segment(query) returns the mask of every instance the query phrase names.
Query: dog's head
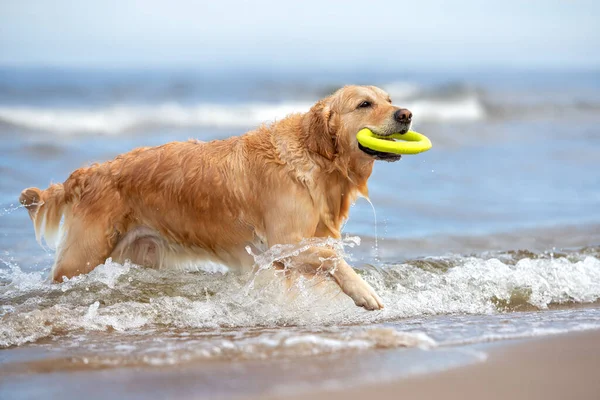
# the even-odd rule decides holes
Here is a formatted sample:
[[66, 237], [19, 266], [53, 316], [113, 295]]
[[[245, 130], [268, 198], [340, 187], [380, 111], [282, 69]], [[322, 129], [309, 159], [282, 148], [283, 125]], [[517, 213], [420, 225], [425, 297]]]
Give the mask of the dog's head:
[[377, 151], [366, 148], [359, 144], [355, 136], [362, 128], [368, 128], [379, 136], [386, 136], [396, 133], [404, 133], [409, 130], [413, 116], [409, 110], [394, 106], [388, 94], [380, 88], [373, 86], [347, 86], [340, 89], [330, 96], [316, 103], [305, 116], [305, 129], [309, 136], [308, 145], [310, 150], [330, 160], [334, 160], [338, 154], [357, 161], [370, 162], [374, 160], [397, 161], [402, 157], [397, 154]]

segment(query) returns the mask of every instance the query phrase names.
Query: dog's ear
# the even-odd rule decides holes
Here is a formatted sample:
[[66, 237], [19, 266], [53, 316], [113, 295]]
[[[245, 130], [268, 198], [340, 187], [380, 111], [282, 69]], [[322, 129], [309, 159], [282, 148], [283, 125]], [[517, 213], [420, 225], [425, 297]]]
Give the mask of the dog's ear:
[[336, 152], [336, 135], [334, 130], [330, 125], [330, 121], [333, 115], [332, 111], [325, 100], [321, 100], [314, 105], [304, 117], [304, 132], [307, 146], [309, 150], [322, 156], [332, 161]]

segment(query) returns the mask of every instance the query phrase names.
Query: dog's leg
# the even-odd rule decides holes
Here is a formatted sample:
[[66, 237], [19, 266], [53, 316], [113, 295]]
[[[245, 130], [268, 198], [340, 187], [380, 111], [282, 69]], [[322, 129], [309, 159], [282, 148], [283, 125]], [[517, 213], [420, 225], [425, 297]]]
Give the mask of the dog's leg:
[[[290, 259], [295, 271], [300, 273], [314, 275], [321, 271], [328, 273], [339, 286], [344, 293], [353, 299], [356, 305], [369, 310], [378, 310], [383, 308], [383, 302], [375, 292], [343, 259], [336, 251], [328, 247], [315, 245], [297, 255], [291, 256]], [[313, 212], [306, 214], [306, 210], [311, 210], [314, 205], [312, 198], [303, 191], [299, 190], [294, 192], [289, 192], [284, 195], [277, 197], [277, 201], [265, 218], [267, 242], [269, 247], [279, 244], [300, 244], [303, 238], [312, 238], [319, 223], [319, 213]]]
[[377, 310], [385, 308], [383, 302], [371, 286], [360, 277], [343, 259], [331, 272], [331, 274], [342, 290], [345, 293], [353, 299], [356, 305], [369, 310]]
[[114, 245], [113, 233], [103, 224], [97, 222], [85, 222], [80, 219], [75, 218], [65, 222], [66, 228], [66, 234], [59, 248], [56, 260], [52, 270], [52, 279], [57, 282], [61, 282], [65, 278], [71, 278], [80, 274], [84, 274], [89, 272], [106, 260], [110, 254]]
[[370, 285], [366, 282], [355, 272], [353, 268], [349, 265], [333, 250], [328, 248], [315, 246], [310, 248], [298, 255], [291, 258], [292, 263], [297, 267], [294, 268], [295, 272], [305, 275], [314, 275], [320, 272], [328, 273], [339, 286], [343, 292], [351, 298], [357, 306], [362, 307], [368, 310], [378, 310], [384, 307], [383, 302]]
[[150, 268], [157, 268], [161, 266], [161, 261], [162, 259], [160, 249], [161, 249], [160, 245], [156, 239], [151, 237], [144, 237], [136, 240], [128, 250], [128, 259], [134, 264]]
[[322, 270], [330, 274], [345, 294], [352, 298], [356, 305], [364, 308], [368, 310], [378, 310], [384, 308], [382, 300], [376, 293], [373, 288], [358, 275], [351, 266], [346, 263], [334, 250], [318, 247], [313, 247], [307, 251], [305, 255], [299, 255], [300, 261], [303, 261], [304, 267], [308, 266], [316, 271]]
[[163, 240], [156, 231], [144, 227], [137, 227], [128, 232], [117, 244], [111, 254], [112, 259], [117, 262], [122, 263], [128, 260], [134, 264], [141, 266], [152, 268], [159, 268], [162, 264], [164, 256], [164, 249], [165, 245]]

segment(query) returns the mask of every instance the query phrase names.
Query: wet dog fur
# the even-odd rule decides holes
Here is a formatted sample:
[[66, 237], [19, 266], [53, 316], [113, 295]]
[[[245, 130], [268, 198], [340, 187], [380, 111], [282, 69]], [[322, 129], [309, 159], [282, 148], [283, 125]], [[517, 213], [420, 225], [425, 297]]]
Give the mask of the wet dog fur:
[[[108, 258], [121, 262], [126, 260], [148, 267], [166, 267], [184, 258], [213, 260], [233, 268], [252, 269], [253, 261], [246, 248], [263, 251], [277, 244], [297, 244], [306, 238], [325, 237], [340, 238], [340, 229], [347, 218], [350, 206], [359, 195], [368, 196], [367, 182], [375, 160], [397, 161], [400, 156], [369, 151], [358, 145], [355, 133], [366, 127], [381, 135], [408, 130], [411, 120], [398, 121], [398, 107], [393, 106], [387, 93], [374, 86], [348, 86], [319, 101], [306, 113], [293, 114], [277, 122], [226, 140], [174, 142], [160, 146], [139, 148], [108, 161], [75, 170], [64, 183], [52, 185], [45, 190], [30, 187], [22, 192], [20, 201], [26, 207], [33, 222], [38, 242], [44, 237], [47, 243], [58, 243], [51, 279], [58, 281], [91, 271]], [[356, 305], [372, 310], [384, 308], [381, 299], [331, 247], [314, 245], [291, 261], [305, 273], [327, 272]]]

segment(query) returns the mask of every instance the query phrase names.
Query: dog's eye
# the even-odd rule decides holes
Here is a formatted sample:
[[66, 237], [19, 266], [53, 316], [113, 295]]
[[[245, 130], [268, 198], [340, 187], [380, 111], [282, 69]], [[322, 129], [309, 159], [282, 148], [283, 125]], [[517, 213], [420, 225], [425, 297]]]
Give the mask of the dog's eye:
[[365, 101], [361, 103], [358, 107], [359, 108], [366, 108], [371, 106], [372, 104], [372, 103], [368, 101]]

